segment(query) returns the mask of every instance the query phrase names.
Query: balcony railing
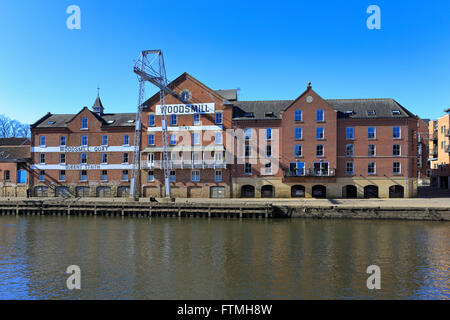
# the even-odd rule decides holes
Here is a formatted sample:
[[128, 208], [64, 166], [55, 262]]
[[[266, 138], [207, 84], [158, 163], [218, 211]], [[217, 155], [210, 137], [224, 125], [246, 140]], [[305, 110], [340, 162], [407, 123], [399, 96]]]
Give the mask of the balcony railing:
[[[226, 169], [226, 163], [224, 162], [209, 161], [201, 160], [197, 161], [187, 160], [172, 160], [174, 161], [169, 161], [169, 165], [168, 169]], [[162, 161], [146, 162], [148, 161], [141, 161], [141, 169], [163, 169], [163, 165]]]
[[322, 170], [314, 169], [310, 168], [312, 169], [298, 170], [288, 171], [284, 171], [284, 176], [287, 177], [331, 177], [336, 175], [335, 169], [330, 169], [326, 171]]

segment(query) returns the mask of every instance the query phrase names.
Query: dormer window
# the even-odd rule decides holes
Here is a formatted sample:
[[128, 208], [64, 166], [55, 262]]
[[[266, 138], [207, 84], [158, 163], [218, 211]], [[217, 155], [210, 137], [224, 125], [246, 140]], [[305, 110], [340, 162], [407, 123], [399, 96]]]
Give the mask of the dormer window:
[[254, 113], [252, 112], [247, 112], [249, 113], [245, 113], [244, 116], [245, 117], [254, 117]]
[[265, 112], [265, 117], [274, 117], [274, 112]]
[[86, 130], [88, 129], [88, 119], [86, 118], [82, 118], [81, 121], [81, 129]]
[[392, 115], [400, 115], [401, 114], [400, 110], [392, 110]]
[[376, 115], [376, 111], [374, 110], [368, 110], [367, 112], [368, 116], [375, 116]]

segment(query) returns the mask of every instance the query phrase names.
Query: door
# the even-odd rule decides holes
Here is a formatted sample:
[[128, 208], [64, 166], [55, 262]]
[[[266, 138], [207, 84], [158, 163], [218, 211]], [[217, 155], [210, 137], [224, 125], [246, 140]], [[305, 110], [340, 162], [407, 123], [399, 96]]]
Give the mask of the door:
[[210, 197], [213, 198], [225, 198], [225, 187], [221, 187], [223, 186], [217, 187], [211, 187], [210, 190]]

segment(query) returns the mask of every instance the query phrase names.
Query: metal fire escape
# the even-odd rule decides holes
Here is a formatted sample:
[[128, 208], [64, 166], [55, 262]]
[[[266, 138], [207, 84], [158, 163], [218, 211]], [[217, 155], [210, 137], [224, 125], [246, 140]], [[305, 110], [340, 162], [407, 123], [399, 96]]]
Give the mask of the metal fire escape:
[[134, 145], [135, 147], [133, 157], [133, 166], [131, 182], [130, 196], [137, 200], [140, 193], [140, 154], [141, 132], [142, 112], [144, 100], [145, 82], [147, 81], [157, 86], [160, 90], [160, 102], [162, 114], [163, 161], [162, 161], [164, 172], [165, 196], [170, 197], [171, 192], [169, 174], [168, 143], [167, 124], [165, 102], [165, 97], [166, 93], [178, 97], [176, 93], [171, 90], [167, 85], [167, 81], [163, 55], [161, 50], [143, 50], [140, 55], [134, 66], [134, 72], [139, 76], [139, 88], [138, 109], [136, 115]]

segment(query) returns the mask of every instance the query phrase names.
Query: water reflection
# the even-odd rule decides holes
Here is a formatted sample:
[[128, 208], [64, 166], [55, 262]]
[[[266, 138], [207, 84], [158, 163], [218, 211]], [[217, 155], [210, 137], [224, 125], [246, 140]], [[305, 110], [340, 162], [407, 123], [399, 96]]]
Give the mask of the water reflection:
[[[226, 299], [353, 299], [357, 298], [410, 299], [450, 299], [449, 261], [449, 223], [427, 222], [335, 220], [287, 220], [279, 221], [206, 219], [69, 217], [0, 217], [0, 299]], [[377, 292], [366, 288], [366, 267], [374, 263], [381, 267], [382, 289]], [[79, 265], [82, 272], [82, 289], [71, 291], [66, 288], [66, 267], [73, 264]]]

